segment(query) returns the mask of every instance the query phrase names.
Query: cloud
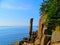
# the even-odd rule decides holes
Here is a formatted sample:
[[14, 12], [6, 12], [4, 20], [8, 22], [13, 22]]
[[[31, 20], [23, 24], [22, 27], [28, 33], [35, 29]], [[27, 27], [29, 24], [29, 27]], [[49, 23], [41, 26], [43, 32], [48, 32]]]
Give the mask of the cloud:
[[1, 4], [1, 6], [0, 7], [6, 9], [10, 9], [21, 10], [26, 10], [31, 8], [31, 6], [27, 5], [26, 5], [14, 6], [10, 4], [8, 4], [4, 3], [6, 4]]

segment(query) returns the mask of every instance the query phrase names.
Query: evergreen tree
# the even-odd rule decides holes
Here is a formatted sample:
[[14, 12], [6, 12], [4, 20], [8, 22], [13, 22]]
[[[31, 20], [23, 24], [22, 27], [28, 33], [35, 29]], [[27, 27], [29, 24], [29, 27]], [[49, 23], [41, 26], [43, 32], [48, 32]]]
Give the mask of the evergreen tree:
[[41, 9], [42, 14], [45, 13], [47, 14], [46, 24], [48, 28], [49, 27], [52, 29], [56, 28], [54, 27], [58, 25], [59, 27], [60, 25], [60, 0], [44, 0], [40, 9]]

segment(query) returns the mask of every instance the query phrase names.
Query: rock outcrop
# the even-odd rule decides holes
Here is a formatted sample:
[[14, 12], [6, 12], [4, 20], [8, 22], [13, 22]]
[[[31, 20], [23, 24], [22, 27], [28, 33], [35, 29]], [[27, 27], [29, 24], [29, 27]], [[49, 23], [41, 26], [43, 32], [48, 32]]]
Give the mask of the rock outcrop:
[[56, 26], [55, 30], [52, 34], [51, 43], [51, 45], [60, 45], [60, 26]]
[[43, 42], [45, 38], [45, 37], [44, 33], [47, 28], [45, 25], [46, 17], [48, 15], [44, 14], [43, 14], [40, 19], [39, 21], [38, 32], [38, 39], [40, 40], [40, 44], [43, 45], [44, 43]]
[[[60, 26], [56, 26], [56, 28], [55, 28], [55, 32], [52, 33], [52, 32], [50, 32], [51, 30], [50, 31], [48, 27], [46, 27], [45, 22], [46, 22], [46, 17], [48, 16], [46, 14], [43, 14], [40, 19], [39, 21], [38, 32], [32, 32], [32, 23], [33, 23], [33, 19], [30, 20], [30, 30], [29, 30], [29, 38], [27, 38], [27, 40], [23, 41], [23, 43], [21, 45], [55, 45], [56, 44], [56, 45], [60, 45]], [[15, 45], [20, 45], [20, 43], [18, 42]], [[59, 42], [59, 43], [56, 43], [56, 42]], [[55, 44], [53, 44], [55, 42]], [[51, 36], [51, 35], [53, 35]], [[52, 37], [52, 38], [51, 37]]]

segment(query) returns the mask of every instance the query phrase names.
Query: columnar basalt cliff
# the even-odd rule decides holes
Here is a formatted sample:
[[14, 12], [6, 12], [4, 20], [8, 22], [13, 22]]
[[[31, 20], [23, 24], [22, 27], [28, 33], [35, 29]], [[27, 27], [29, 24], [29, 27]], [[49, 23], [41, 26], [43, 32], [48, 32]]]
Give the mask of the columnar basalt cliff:
[[30, 20], [30, 29], [29, 33], [30, 37], [28, 39], [29, 42], [30, 43], [26, 42], [23, 43], [27, 43], [31, 45], [31, 43], [34, 45], [43, 45], [44, 43], [45, 36], [44, 33], [47, 28], [45, 25], [46, 18], [46, 14], [42, 15], [39, 21], [38, 32], [32, 32], [33, 19], [32, 17]]
[[38, 37], [41, 38], [42, 34], [42, 30], [43, 30], [46, 19], [46, 14], [43, 14], [40, 19], [39, 21], [38, 32]]
[[47, 28], [45, 25], [46, 18], [46, 14], [43, 14], [40, 19], [39, 21], [38, 32], [38, 37], [41, 41], [41, 39], [44, 32], [42, 31], [46, 29], [43, 28]]
[[[21, 41], [16, 43], [16, 44], [13, 45], [53, 45], [53, 42], [59, 41], [58, 42], [60, 41], [60, 37], [59, 39], [60, 35], [59, 36], [60, 32], [60, 26], [56, 26], [55, 30], [56, 31], [52, 33], [52, 38], [48, 36], [51, 34], [51, 33], [49, 29], [45, 24], [47, 15], [45, 14], [43, 14], [40, 19], [39, 22], [38, 31], [36, 32], [32, 32], [33, 22], [33, 18], [30, 19], [30, 27], [29, 34], [29, 38], [24, 38], [21, 44]], [[58, 44], [60, 45], [60, 43]], [[58, 34], [58, 32], [59, 32], [59, 33]], [[57, 35], [55, 35], [55, 34], [56, 34]], [[56, 36], [56, 39], [55, 37]], [[56, 42], [56, 44], [57, 44], [57, 43]]]
[[39, 40], [39, 44], [41, 45], [45, 44], [43, 42], [45, 37], [44, 33], [47, 28], [45, 25], [46, 20], [46, 16], [48, 15], [44, 14], [43, 14], [40, 19], [39, 21], [38, 32], [37, 40]]
[[[42, 14], [40, 18], [38, 24], [39, 22], [37, 32], [32, 32], [33, 24], [33, 18], [30, 19], [30, 24], [29, 37], [24, 39], [20, 45], [56, 45], [60, 45], [60, 0], [43, 0], [43, 2], [40, 8], [40, 14]], [[18, 42], [16, 44], [18, 45], [20, 44], [17, 44]], [[21, 42], [21, 41], [20, 40], [20, 42]]]

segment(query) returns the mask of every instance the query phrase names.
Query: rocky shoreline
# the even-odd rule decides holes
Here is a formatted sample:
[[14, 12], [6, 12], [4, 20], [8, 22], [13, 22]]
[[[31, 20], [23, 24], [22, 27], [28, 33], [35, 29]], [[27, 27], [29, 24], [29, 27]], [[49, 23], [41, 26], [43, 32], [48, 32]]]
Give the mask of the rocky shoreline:
[[[53, 45], [53, 42], [56, 42], [56, 41], [59, 42], [60, 41], [60, 38], [59, 37], [60, 37], [60, 26], [58, 26], [55, 28], [55, 31], [51, 34], [51, 32], [50, 32], [51, 30], [50, 30], [45, 25], [44, 23], [45, 23], [45, 20], [46, 20], [46, 15], [41, 16], [40, 20], [39, 20], [39, 26], [38, 26], [38, 30], [36, 32], [32, 32], [32, 28], [33, 28], [33, 18], [30, 19], [30, 30], [29, 30], [29, 37], [24, 37], [22, 41], [18, 41], [18, 42], [16, 42], [15, 44], [12, 44], [12, 45]], [[54, 33], [54, 32], [56, 32]], [[55, 37], [57, 37], [55, 38]], [[60, 45], [60, 43], [59, 44]], [[58, 33], [59, 32], [59, 33]], [[57, 44], [57, 43], [56, 43]]]

